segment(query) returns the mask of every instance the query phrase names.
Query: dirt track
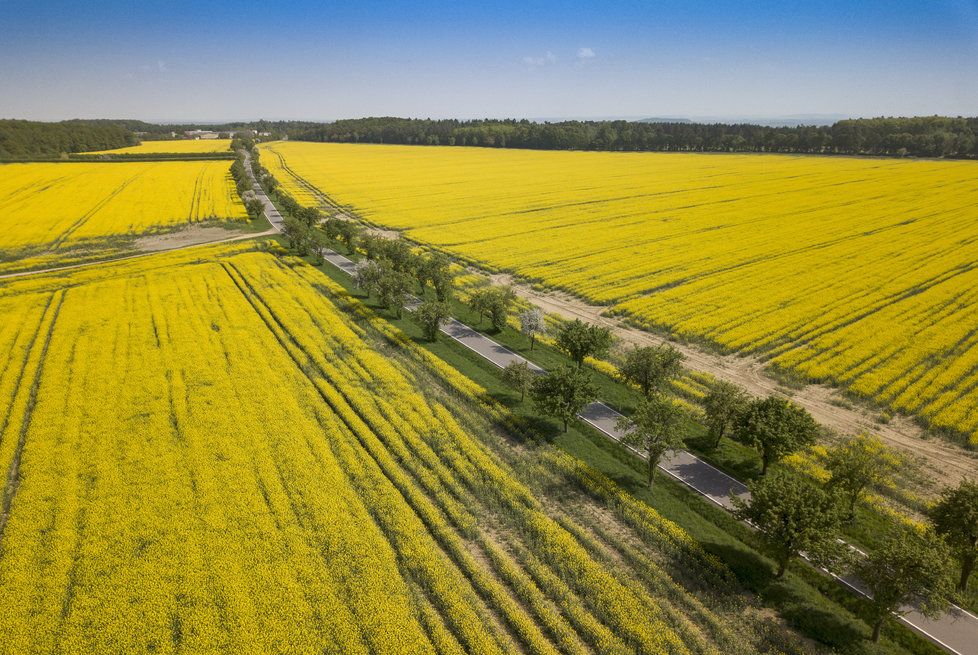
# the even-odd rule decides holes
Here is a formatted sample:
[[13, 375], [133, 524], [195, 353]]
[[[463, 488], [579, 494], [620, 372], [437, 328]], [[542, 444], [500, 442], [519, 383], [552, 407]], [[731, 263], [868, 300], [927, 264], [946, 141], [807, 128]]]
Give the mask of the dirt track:
[[685, 355], [687, 368], [710, 374], [717, 378], [735, 383], [756, 396], [775, 394], [786, 396], [809, 411], [820, 423], [838, 434], [851, 434], [865, 432], [877, 435], [895, 448], [912, 455], [920, 461], [926, 475], [940, 484], [953, 484], [965, 477], [978, 477], [978, 455], [953, 444], [927, 436], [910, 418], [895, 416], [886, 424], [877, 423], [878, 413], [850, 402], [838, 391], [826, 385], [808, 384], [799, 388], [786, 389], [765, 372], [765, 362], [751, 356], [719, 355], [685, 344], [674, 342], [649, 332], [632, 327], [620, 320], [603, 314], [605, 308], [589, 304], [568, 294], [551, 291], [538, 291], [506, 274], [496, 274], [488, 277], [496, 284], [510, 284], [519, 296], [530, 301], [544, 311], [571, 319], [575, 318], [610, 327], [625, 345], [638, 344], [643, 345], [669, 343]]

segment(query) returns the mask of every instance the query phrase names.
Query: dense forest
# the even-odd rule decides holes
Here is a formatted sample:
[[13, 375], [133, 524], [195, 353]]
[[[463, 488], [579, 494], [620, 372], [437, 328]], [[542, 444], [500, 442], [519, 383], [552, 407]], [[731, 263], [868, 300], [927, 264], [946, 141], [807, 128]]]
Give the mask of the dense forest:
[[0, 159], [14, 160], [21, 159], [57, 159], [65, 154], [117, 148], [138, 144], [142, 140], [168, 139], [187, 130], [202, 129], [223, 132], [246, 129], [272, 133], [278, 137], [305, 132], [321, 125], [321, 123], [294, 121], [270, 121], [238, 122], [222, 124], [158, 124], [135, 120], [115, 119], [71, 120], [52, 122], [0, 119]]
[[248, 130], [296, 140], [431, 145], [457, 145], [541, 149], [704, 152], [759, 152], [977, 158], [978, 154], [978, 118], [932, 117], [852, 119], [839, 121], [830, 126], [769, 127], [750, 124], [703, 124], [688, 122], [573, 121], [538, 123], [525, 120], [442, 120], [383, 117], [340, 120], [329, 124], [305, 121], [259, 121], [216, 124], [157, 124], [134, 120], [73, 120], [51, 123], [17, 120], [0, 120], [0, 159], [55, 158], [67, 153], [123, 147], [142, 140], [171, 138], [171, 134], [196, 129], [230, 132]]
[[0, 120], [0, 158], [10, 159], [44, 157], [57, 157], [65, 153], [91, 151], [135, 145], [138, 141], [135, 135], [118, 121], [90, 120], [71, 120], [54, 123], [50, 123], [20, 120]]
[[702, 124], [682, 122], [573, 121], [548, 123], [536, 123], [525, 120], [441, 120], [382, 117], [338, 121], [297, 132], [290, 130], [289, 137], [300, 140], [435, 145], [453, 145], [545, 149], [710, 152], [761, 152], [946, 157], [978, 157], [978, 118], [919, 117], [913, 118], [882, 118], [843, 120], [829, 126], [770, 127], [747, 124]]

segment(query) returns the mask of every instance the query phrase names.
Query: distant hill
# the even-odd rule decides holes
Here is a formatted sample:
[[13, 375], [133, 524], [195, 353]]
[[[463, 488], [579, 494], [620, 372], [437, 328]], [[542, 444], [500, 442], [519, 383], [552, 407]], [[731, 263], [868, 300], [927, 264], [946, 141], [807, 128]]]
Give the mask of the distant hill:
[[637, 120], [638, 123], [674, 123], [689, 124], [695, 122], [688, 118], [664, 117], [650, 117]]

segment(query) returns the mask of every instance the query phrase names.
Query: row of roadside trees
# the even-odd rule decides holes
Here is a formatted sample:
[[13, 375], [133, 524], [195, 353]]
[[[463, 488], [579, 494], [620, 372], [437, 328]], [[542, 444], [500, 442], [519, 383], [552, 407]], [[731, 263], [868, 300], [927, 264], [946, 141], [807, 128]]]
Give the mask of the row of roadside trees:
[[[829, 476], [823, 485], [802, 474], [781, 470], [768, 476], [770, 465], [815, 443], [819, 433], [818, 425], [806, 410], [777, 396], [751, 399], [737, 385], [716, 381], [703, 401], [707, 428], [715, 448], [727, 435], [757, 450], [761, 461], [760, 477], [750, 485], [749, 500], [735, 499], [736, 515], [758, 529], [775, 564], [775, 578], [783, 577], [791, 560], [803, 555], [814, 564], [858, 579], [869, 593], [872, 639], [877, 642], [887, 620], [912, 608], [934, 617], [948, 608], [955, 586], [949, 573], [949, 562], [956, 557], [960, 567], [956, 588], [963, 592], [978, 560], [978, 484], [968, 481], [946, 491], [928, 513], [929, 524], [895, 528], [866, 556], [841, 541], [842, 526], [856, 520], [855, 506], [874, 488], [889, 486], [902, 460], [878, 438], [861, 434], [844, 440], [829, 451], [825, 463]], [[683, 447], [687, 428], [685, 410], [667, 395], [671, 384], [682, 373], [682, 354], [667, 345], [635, 347], [627, 351], [618, 367], [622, 380], [639, 388], [643, 398], [634, 412], [617, 423], [626, 443], [646, 453], [648, 487], [652, 489], [657, 468], [666, 453]], [[596, 397], [596, 391], [582, 365], [587, 357], [602, 357], [611, 347], [613, 339], [608, 329], [573, 320], [558, 327], [553, 342], [578, 365], [535, 377], [524, 362], [508, 366], [503, 377], [524, 396], [528, 392], [542, 414], [560, 419], [566, 431], [568, 422]], [[538, 317], [527, 316], [521, 321], [528, 338], [535, 339], [541, 331]]]
[[[713, 448], [729, 437], [758, 450], [761, 475], [749, 485], [750, 500], [735, 501], [737, 515], [757, 529], [775, 563], [775, 578], [783, 577], [791, 561], [803, 555], [814, 564], [860, 579], [870, 594], [872, 638], [877, 641], [887, 620], [911, 607], [933, 616], [945, 610], [956, 588], [947, 565], [955, 557], [960, 565], [957, 588], [963, 591], [978, 561], [978, 484], [966, 481], [947, 491], [928, 513], [928, 525], [893, 530], [865, 557], [846, 545], [840, 538], [845, 523], [855, 521], [855, 508], [871, 489], [888, 485], [901, 460], [876, 437], [861, 435], [846, 439], [830, 450], [825, 460], [828, 478], [821, 484], [802, 474], [780, 469], [771, 473], [771, 465], [815, 443], [820, 429], [809, 412], [782, 397], [750, 398], [738, 386], [718, 380], [703, 399], [704, 420]], [[411, 314], [426, 339], [435, 340], [442, 325], [450, 317], [455, 275], [450, 260], [441, 253], [421, 252], [402, 239], [387, 239], [366, 232], [352, 220], [325, 218], [316, 210], [297, 208], [286, 221], [286, 234], [297, 253], [321, 259], [325, 246], [365, 253], [354, 274], [357, 287], [399, 317], [409, 294], [416, 290], [423, 299]], [[683, 354], [669, 346], [635, 346], [624, 353], [618, 367], [620, 379], [642, 391], [637, 408], [617, 424], [625, 442], [647, 454], [647, 485], [653, 489], [656, 469], [666, 453], [683, 447], [691, 415], [670, 394], [673, 382], [683, 373]], [[540, 375], [523, 360], [504, 369], [502, 379], [520, 394], [521, 403], [528, 395], [541, 415], [558, 420], [566, 432], [571, 421], [598, 396], [586, 360], [606, 356], [616, 343], [610, 329], [576, 320], [562, 323], [552, 330], [553, 343], [574, 363]], [[470, 292], [467, 303], [474, 317], [500, 331], [505, 326], [515, 305], [515, 295], [509, 287], [487, 286]], [[531, 349], [548, 330], [540, 310], [526, 309], [518, 313], [519, 325]]]

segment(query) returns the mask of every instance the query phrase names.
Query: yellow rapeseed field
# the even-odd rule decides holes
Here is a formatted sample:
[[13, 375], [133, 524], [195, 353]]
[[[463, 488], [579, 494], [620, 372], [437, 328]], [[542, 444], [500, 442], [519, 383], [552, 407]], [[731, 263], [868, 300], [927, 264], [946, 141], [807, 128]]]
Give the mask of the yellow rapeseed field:
[[227, 161], [165, 161], [161, 162], [86, 163], [33, 163], [0, 165], [0, 261], [66, 250], [83, 245], [95, 247], [98, 241], [111, 237], [136, 235], [209, 219], [242, 220], [248, 217], [235, 188]]
[[493, 427], [501, 415], [483, 391], [373, 315], [314, 268], [241, 245], [202, 247], [56, 274], [0, 282], [0, 357], [0, 461], [10, 519], [0, 523], [0, 653], [184, 652], [191, 653], [525, 653], [532, 654], [753, 652], [755, 634], [744, 628], [740, 605], [712, 610], [668, 573], [715, 589], [730, 581], [729, 573], [678, 527], [568, 455], [540, 446], [528, 454]]
[[406, 236], [494, 268], [509, 270], [629, 314], [637, 323], [768, 357], [775, 364], [813, 379], [835, 383], [898, 410], [917, 414], [936, 426], [978, 437], [978, 162], [766, 155], [563, 152], [280, 142], [262, 145], [262, 162], [300, 202], [315, 204], [317, 189], [374, 223], [406, 231]]
[[84, 154], [152, 154], [169, 153], [192, 154], [229, 152], [231, 143], [231, 139], [179, 139], [177, 140], [153, 140], [143, 141], [139, 145], [107, 150], [89, 152]]

